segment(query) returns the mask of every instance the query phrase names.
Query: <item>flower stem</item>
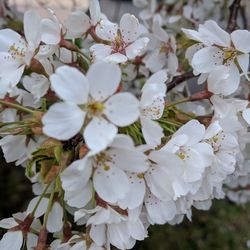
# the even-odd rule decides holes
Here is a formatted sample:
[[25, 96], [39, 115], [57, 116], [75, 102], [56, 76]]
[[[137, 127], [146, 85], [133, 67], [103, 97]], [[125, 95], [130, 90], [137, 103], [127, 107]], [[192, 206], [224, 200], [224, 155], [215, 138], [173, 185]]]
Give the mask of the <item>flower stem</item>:
[[50, 183], [48, 184], [47, 185], [41, 195], [38, 201], [31, 214], [33, 217], [41, 201], [45, 195], [51, 183]]
[[175, 102], [168, 104], [166, 106], [167, 109], [171, 107], [175, 106], [179, 104], [185, 103], [190, 101], [190, 98], [186, 98], [179, 100]]
[[51, 192], [48, 205], [46, 212], [44, 216], [43, 226], [46, 227], [48, 219], [49, 213], [51, 210], [53, 204], [53, 200], [55, 192], [55, 186], [54, 186]]
[[32, 110], [24, 107], [18, 104], [13, 103], [1, 100], [0, 99], [0, 104], [2, 104], [2, 105], [10, 107], [18, 110], [21, 111], [28, 113], [34, 114], [32, 113], [36, 112]]

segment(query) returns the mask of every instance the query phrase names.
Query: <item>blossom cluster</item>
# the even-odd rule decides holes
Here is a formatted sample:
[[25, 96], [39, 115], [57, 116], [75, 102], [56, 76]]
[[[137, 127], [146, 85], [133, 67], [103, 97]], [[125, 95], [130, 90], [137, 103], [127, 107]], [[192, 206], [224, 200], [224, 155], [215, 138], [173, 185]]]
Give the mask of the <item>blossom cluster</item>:
[[[37, 249], [71, 250], [84, 249], [99, 250], [110, 249], [111, 245], [119, 249], [132, 249], [136, 241], [146, 239], [148, 227], [155, 224], [180, 224], [186, 216], [191, 221], [193, 208], [207, 210], [211, 207], [212, 200], [228, 197], [238, 203], [248, 202], [250, 194], [240, 189], [250, 185], [248, 149], [250, 141], [249, 72], [250, 32], [246, 29], [225, 30], [214, 20], [203, 20], [220, 0], [208, 7], [203, 0], [197, 5], [191, 1], [183, 7], [171, 0], [158, 5], [157, 1], [135, 0], [134, 4], [143, 9], [140, 13], [141, 23], [133, 14], [124, 14], [118, 23], [111, 22], [101, 11], [98, 0], [90, 0], [89, 15], [79, 10], [71, 13], [63, 23], [52, 10], [48, 10], [48, 15], [44, 17], [32, 9], [24, 13], [23, 32], [18, 32], [8, 28], [0, 29], [0, 143], [6, 162], [13, 162], [24, 169], [27, 177], [31, 181], [34, 198], [30, 201], [26, 211], [15, 214], [10, 218], [0, 220], [0, 227], [8, 230], [0, 241], [0, 249], [16, 250], [23, 249]], [[169, 5], [173, 7], [170, 14]]]

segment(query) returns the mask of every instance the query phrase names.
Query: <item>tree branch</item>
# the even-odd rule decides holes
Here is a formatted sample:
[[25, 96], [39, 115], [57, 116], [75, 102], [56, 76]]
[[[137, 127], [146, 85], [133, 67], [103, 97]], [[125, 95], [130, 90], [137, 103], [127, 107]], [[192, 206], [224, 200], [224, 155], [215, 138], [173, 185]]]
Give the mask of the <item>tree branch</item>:
[[187, 72], [179, 76], [174, 77], [172, 81], [167, 84], [167, 92], [168, 92], [181, 83], [187, 80], [191, 79], [195, 77], [192, 71], [188, 72]]
[[227, 31], [230, 32], [234, 31], [237, 27], [237, 21], [238, 13], [240, 9], [240, 6], [241, 0], [234, 0], [232, 4], [229, 9], [230, 9], [230, 13], [227, 27]]

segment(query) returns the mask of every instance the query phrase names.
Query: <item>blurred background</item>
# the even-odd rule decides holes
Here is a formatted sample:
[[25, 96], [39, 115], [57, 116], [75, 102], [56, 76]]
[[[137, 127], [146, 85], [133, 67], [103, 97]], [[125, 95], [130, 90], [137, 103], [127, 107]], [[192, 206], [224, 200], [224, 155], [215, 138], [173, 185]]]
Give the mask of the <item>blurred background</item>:
[[[241, 205], [239, 206], [227, 200], [214, 201], [212, 208], [209, 212], [205, 212], [193, 210], [193, 222], [186, 220], [182, 224], [174, 226], [167, 225], [163, 226], [154, 226], [149, 229], [149, 238], [142, 242], [138, 242], [134, 249], [141, 250], [235, 250], [241, 250], [250, 248], [250, 204]], [[25, 210], [29, 201], [33, 197], [30, 183], [24, 176], [24, 168], [6, 164], [0, 152], [0, 189], [1, 193], [0, 198], [0, 219], [9, 217], [16, 212]], [[64, 20], [68, 12], [75, 9], [87, 10], [88, 6], [88, 0], [9, 0], [10, 7], [19, 12], [34, 8], [38, 8], [43, 12], [45, 7], [49, 7], [53, 9], [62, 20]], [[113, 21], [118, 20], [123, 13], [129, 12], [135, 14], [139, 13], [138, 9], [132, 5], [132, 1], [128, 0], [100, 0], [102, 11]]]

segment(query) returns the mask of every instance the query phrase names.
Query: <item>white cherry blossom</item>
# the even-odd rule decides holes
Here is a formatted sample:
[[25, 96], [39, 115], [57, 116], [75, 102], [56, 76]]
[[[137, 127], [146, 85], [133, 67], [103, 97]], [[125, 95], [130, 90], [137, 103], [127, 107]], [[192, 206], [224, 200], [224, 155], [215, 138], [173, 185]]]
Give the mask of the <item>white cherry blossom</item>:
[[103, 60], [112, 61], [118, 63], [123, 63], [129, 60], [133, 60], [137, 56], [142, 55], [146, 48], [147, 44], [150, 40], [146, 37], [139, 38], [140, 34], [139, 29], [139, 22], [135, 16], [128, 14], [124, 14], [121, 19], [119, 26], [106, 20], [101, 20], [100, 25], [98, 25], [96, 29], [96, 33], [98, 37], [109, 43], [107, 44], [97, 44], [93, 45], [90, 49], [95, 60]]
[[[136, 121], [139, 114], [138, 101], [131, 93], [115, 93], [120, 85], [121, 73], [118, 66], [104, 62], [100, 62], [91, 66], [86, 76], [77, 70], [66, 66], [59, 68], [54, 75], [51, 76], [51, 85], [57, 94], [64, 102], [53, 104], [43, 118], [44, 129], [44, 133], [50, 136], [62, 140], [66, 140], [79, 133], [85, 122], [89, 122], [84, 129], [83, 134], [87, 145], [90, 149], [98, 151], [103, 150], [114, 138], [117, 133], [117, 126], [122, 127], [126, 126]], [[111, 74], [113, 77], [109, 78]]]

